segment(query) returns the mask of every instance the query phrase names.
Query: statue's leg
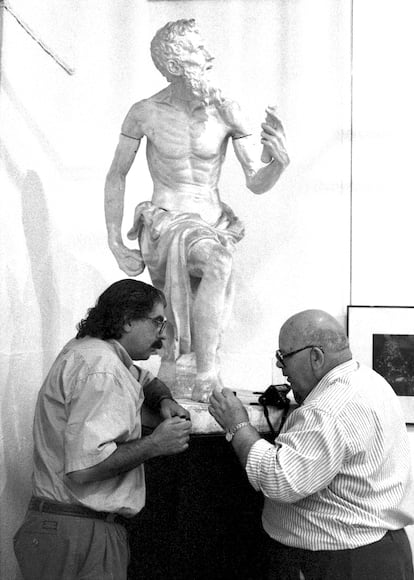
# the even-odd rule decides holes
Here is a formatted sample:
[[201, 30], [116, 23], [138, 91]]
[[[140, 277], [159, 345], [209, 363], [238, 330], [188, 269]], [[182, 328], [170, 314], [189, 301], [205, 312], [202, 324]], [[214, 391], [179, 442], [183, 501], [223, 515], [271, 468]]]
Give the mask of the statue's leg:
[[190, 275], [201, 277], [194, 297], [192, 313], [192, 336], [196, 358], [197, 373], [195, 386], [191, 397], [197, 401], [207, 402], [214, 388], [222, 388], [222, 386], [217, 365], [217, 353], [223, 329], [223, 323], [228, 320], [231, 306], [230, 302], [233, 294], [231, 278], [232, 270], [232, 252], [214, 240], [202, 240], [193, 246], [188, 261]]
[[221, 325], [219, 341], [218, 347], [220, 350], [222, 339], [224, 332], [227, 327], [232, 313], [232, 309], [234, 301], [235, 291], [234, 276], [233, 271], [230, 275], [227, 286], [225, 296], [225, 303]]

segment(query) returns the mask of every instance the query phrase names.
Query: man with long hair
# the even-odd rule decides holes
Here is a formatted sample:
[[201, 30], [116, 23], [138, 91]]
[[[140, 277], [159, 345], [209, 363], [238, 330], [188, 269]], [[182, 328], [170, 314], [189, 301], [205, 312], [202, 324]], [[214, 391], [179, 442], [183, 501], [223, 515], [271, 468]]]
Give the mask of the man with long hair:
[[[103, 292], [96, 304], [79, 324], [77, 335], [59, 353], [39, 392], [34, 419], [34, 456], [33, 493], [25, 519], [14, 539], [15, 552], [24, 578], [32, 580], [86, 578], [93, 580], [108, 578], [125, 579], [128, 561], [128, 549], [125, 522], [143, 508], [145, 500], [144, 462], [154, 457], [179, 453], [187, 450], [191, 425], [188, 412], [175, 402], [168, 388], [149, 372], [134, 365], [133, 361], [147, 359], [161, 348], [165, 337], [164, 296], [161, 291], [144, 282], [128, 279], [116, 282]], [[144, 401], [151, 410], [159, 412], [161, 421], [149, 436], [142, 437], [141, 410]]]
[[[121, 269], [131, 276], [138, 276], [147, 265], [153, 285], [165, 292], [168, 304], [168, 317], [172, 324], [174, 332], [162, 361], [189, 360], [195, 355], [196, 376], [192, 398], [206, 403], [213, 389], [222, 387], [218, 365], [218, 352], [222, 335], [230, 315], [233, 297], [232, 256], [235, 245], [244, 235], [243, 224], [220, 198], [218, 183], [230, 139], [244, 173], [247, 187], [255, 194], [264, 193], [273, 187], [289, 163], [283, 128], [272, 107], [267, 110], [266, 122], [262, 124], [263, 164], [260, 159], [260, 152], [253, 147], [251, 132], [236, 102], [225, 98], [211, 79], [213, 57], [206, 48], [195, 22], [191, 19], [169, 22], [157, 32], [151, 43], [151, 53], [155, 65], [170, 84], [158, 93], [133, 105], [124, 120], [118, 145], [105, 184], [105, 208], [109, 245]], [[136, 208], [134, 224], [127, 237], [139, 240], [139, 250], [126, 247], [121, 235], [126, 177], [145, 136], [148, 165], [153, 182], [153, 200], [140, 203]]]

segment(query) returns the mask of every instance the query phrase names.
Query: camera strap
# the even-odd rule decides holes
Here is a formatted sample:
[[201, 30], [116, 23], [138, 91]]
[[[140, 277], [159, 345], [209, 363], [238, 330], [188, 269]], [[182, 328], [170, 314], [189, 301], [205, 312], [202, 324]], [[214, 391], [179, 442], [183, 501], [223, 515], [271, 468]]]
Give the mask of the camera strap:
[[269, 415], [269, 411], [267, 406], [265, 402], [261, 403], [261, 404], [263, 408], [264, 415], [265, 417], [271, 432], [273, 438], [276, 439], [279, 435], [286, 421], [289, 409], [290, 404], [286, 404], [284, 408], [283, 407], [283, 411], [280, 423], [277, 432], [274, 428], [270, 420]]

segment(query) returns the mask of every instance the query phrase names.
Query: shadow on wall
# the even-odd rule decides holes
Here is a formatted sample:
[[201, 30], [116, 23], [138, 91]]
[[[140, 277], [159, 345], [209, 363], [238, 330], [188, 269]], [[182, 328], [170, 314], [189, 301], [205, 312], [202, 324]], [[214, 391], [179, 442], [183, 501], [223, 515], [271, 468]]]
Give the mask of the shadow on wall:
[[[47, 198], [41, 178], [33, 169], [21, 173], [1, 141], [0, 146], [6, 169], [21, 197], [21, 227], [17, 224], [15, 236], [24, 236], [26, 261], [21, 263], [9, 260], [6, 266], [4, 282], [6, 286], [8, 307], [4, 330], [8, 335], [8, 350], [0, 352], [0, 461], [3, 465], [0, 469], [0, 578], [16, 578], [17, 568], [13, 553], [12, 538], [24, 516], [30, 494], [33, 450], [32, 434], [33, 414], [38, 391], [56, 353], [61, 347], [62, 334], [74, 335], [73, 306], [86, 299], [85, 294], [97, 295], [107, 283], [99, 271], [80, 260], [65, 248], [59, 248], [56, 242], [47, 205]], [[65, 305], [62, 301], [65, 295], [66, 286], [62, 289], [58, 272], [70, 272], [70, 279], [73, 285], [70, 289], [71, 302]]]
[[[58, 334], [59, 312], [59, 303], [53, 276], [53, 263], [50, 245], [50, 225], [43, 185], [37, 173], [33, 171], [20, 173], [7, 154], [5, 158], [7, 168], [21, 194], [21, 218], [30, 266], [28, 271], [17, 272], [18, 264], [12, 263], [7, 266], [5, 282], [8, 294], [10, 330], [9, 354], [1, 353], [4, 384], [1, 394], [1, 429], [0, 452], [3, 465], [0, 481], [0, 495], [2, 507], [1, 545], [2, 559], [1, 568], [6, 577], [12, 577], [15, 567], [12, 555], [12, 537], [23, 516], [30, 493], [30, 478], [32, 467], [32, 433], [33, 411], [41, 377], [47, 372], [45, 352], [55, 347]], [[32, 291], [29, 285], [33, 285], [36, 301], [28, 299]], [[33, 305], [40, 310], [40, 320], [36, 319]]]
[[[36, 172], [28, 170], [22, 185], [22, 221], [28, 254], [30, 261], [33, 286], [40, 312], [41, 351], [44, 352], [55, 349], [59, 333], [59, 320], [60, 306], [54, 278], [54, 267], [50, 241], [50, 223], [44, 191], [42, 183]], [[48, 372], [48, 362], [43, 359], [43, 376]]]

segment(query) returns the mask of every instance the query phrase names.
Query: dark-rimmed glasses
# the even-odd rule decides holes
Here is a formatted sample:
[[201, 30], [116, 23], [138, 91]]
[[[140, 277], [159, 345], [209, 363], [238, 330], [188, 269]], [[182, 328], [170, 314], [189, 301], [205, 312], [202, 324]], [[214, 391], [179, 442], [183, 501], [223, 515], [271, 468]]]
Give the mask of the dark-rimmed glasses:
[[156, 325], [158, 329], [159, 335], [163, 332], [166, 327], [168, 321], [166, 317], [160, 316], [158, 316], [153, 318], [151, 317], [140, 317], [143, 319], [147, 319], [152, 321], [154, 325]]
[[276, 350], [275, 356], [276, 355], [277, 360], [282, 367], [285, 367], [285, 363], [284, 361], [288, 358], [304, 350], [312, 348], [320, 348], [323, 353], [323, 348], [319, 345], [308, 345], [301, 348], [287, 353], [283, 353], [280, 349]]

